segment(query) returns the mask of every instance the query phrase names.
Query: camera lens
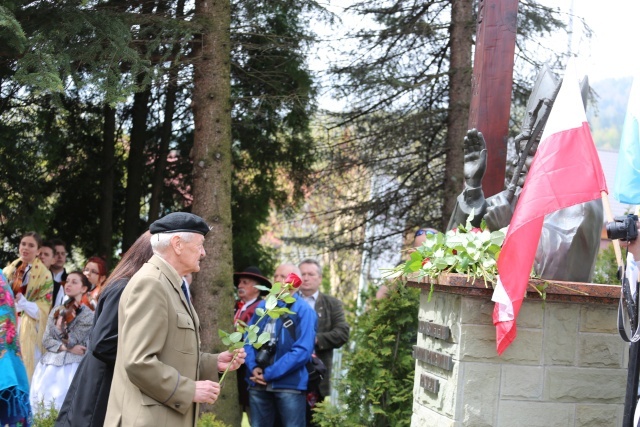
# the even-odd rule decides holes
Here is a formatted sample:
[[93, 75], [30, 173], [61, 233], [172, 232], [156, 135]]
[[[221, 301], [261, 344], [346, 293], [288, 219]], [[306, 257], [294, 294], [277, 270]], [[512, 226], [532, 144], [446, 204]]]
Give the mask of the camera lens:
[[605, 227], [607, 232], [607, 237], [611, 240], [619, 239], [623, 241], [635, 241], [638, 235], [638, 229], [636, 224], [638, 220], [638, 216], [630, 214], [626, 216], [615, 217], [613, 222], [606, 223]]
[[613, 221], [615, 222], [610, 222], [606, 224], [607, 237], [611, 240], [620, 239], [625, 239], [627, 235], [627, 228], [624, 222]]
[[259, 367], [264, 368], [272, 364], [272, 356], [275, 352], [275, 345], [271, 343], [266, 343], [256, 354], [256, 363]]

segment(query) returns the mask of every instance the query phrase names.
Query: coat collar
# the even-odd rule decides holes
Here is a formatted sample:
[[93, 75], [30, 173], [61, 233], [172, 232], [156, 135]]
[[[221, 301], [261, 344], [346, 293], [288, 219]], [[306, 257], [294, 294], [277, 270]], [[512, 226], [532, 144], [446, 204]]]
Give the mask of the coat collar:
[[181, 287], [182, 285], [183, 279], [173, 267], [164, 259], [157, 255], [153, 255], [151, 259], [148, 262], [153, 265], [160, 269], [161, 272], [166, 276], [169, 281], [171, 285], [178, 294], [183, 304], [189, 313], [193, 314], [191, 310], [191, 305], [186, 299]]

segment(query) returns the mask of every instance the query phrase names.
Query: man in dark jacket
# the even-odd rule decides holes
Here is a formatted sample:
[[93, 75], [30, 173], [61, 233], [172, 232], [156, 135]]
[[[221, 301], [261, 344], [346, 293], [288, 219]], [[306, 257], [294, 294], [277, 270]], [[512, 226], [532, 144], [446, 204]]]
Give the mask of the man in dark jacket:
[[50, 269], [53, 278], [54, 284], [52, 300], [52, 308], [62, 304], [64, 300], [64, 286], [67, 276], [66, 270], [64, 266], [66, 262], [67, 254], [66, 246], [65, 242], [60, 239], [52, 239], [45, 245], [52, 248], [52, 262], [48, 268]]
[[[252, 427], [274, 427], [277, 418], [279, 427], [306, 427], [306, 393], [308, 377], [306, 366], [313, 351], [317, 322], [316, 313], [294, 292], [295, 302], [288, 308], [296, 314], [273, 319], [267, 316], [261, 320], [257, 313], [251, 318], [250, 325], [257, 324], [260, 328], [258, 335], [268, 331], [271, 336], [270, 341], [258, 350], [249, 344], [245, 348], [247, 355], [245, 363], [248, 371], [246, 380], [249, 384], [249, 397]], [[261, 301], [257, 308], [265, 309], [265, 301]], [[278, 301], [278, 306], [285, 306], [284, 301]]]
[[333, 350], [341, 347], [348, 341], [350, 328], [345, 318], [342, 302], [335, 298], [319, 292], [319, 288], [322, 280], [322, 269], [320, 263], [313, 259], [305, 259], [299, 265], [302, 281], [300, 292], [302, 296], [316, 312], [318, 317], [318, 329], [316, 337], [315, 352], [327, 368], [327, 372], [320, 386], [320, 391], [323, 397], [329, 396], [331, 389], [331, 375], [333, 355]]

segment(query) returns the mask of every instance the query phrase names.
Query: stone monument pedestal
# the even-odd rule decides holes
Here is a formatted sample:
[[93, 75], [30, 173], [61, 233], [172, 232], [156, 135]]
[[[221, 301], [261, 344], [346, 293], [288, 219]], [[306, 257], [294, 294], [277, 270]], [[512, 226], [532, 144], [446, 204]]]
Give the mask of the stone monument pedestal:
[[466, 276], [448, 275], [440, 278], [429, 301], [430, 283], [409, 282], [408, 286], [422, 288], [419, 313], [420, 329], [413, 355], [416, 360], [412, 426], [452, 427], [575, 426], [617, 426], [622, 425], [629, 347], [618, 335], [616, 323], [620, 286], [562, 282], [531, 281], [539, 288], [546, 287], [545, 300], [531, 285], [517, 320], [518, 336], [501, 357], [496, 352], [495, 328], [492, 323], [494, 303], [490, 300], [493, 290], [482, 282], [468, 283]]

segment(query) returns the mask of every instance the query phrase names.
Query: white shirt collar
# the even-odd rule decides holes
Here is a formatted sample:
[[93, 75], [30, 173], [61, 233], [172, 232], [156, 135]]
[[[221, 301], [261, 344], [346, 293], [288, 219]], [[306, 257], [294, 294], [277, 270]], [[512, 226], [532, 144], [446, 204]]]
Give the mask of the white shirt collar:
[[319, 291], [318, 289], [315, 293], [307, 297], [308, 296], [304, 296], [305, 299], [311, 299], [316, 302], [319, 295]]
[[303, 299], [311, 306], [311, 308], [315, 310], [315, 305], [317, 301], [317, 299], [319, 295], [319, 290], [313, 294], [309, 296], [302, 295]]
[[257, 297], [249, 301], [244, 303], [244, 304], [240, 310], [241, 312], [246, 310], [248, 306], [249, 306], [254, 303], [257, 299]]

